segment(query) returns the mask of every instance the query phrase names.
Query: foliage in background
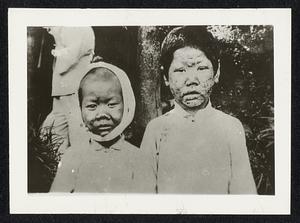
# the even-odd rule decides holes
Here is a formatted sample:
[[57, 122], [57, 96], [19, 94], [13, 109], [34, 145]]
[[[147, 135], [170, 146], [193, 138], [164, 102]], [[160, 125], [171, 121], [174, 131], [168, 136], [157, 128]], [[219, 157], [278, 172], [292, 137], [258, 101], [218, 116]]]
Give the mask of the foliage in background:
[[212, 97], [212, 102], [215, 107], [241, 120], [245, 130], [247, 141], [247, 145], [251, 163], [252, 169], [259, 194], [274, 194], [275, 190], [274, 185], [274, 91], [273, 60], [273, 26], [209, 26], [208, 29], [220, 41], [221, 53], [221, 76], [220, 83], [215, 86]]
[[53, 180], [56, 173], [57, 167], [60, 160], [61, 156], [58, 149], [61, 144], [63, 139], [59, 136], [53, 135], [52, 131], [52, 125], [48, 128], [40, 129], [36, 127], [40, 124], [35, 125], [31, 122], [28, 127], [28, 188], [28, 192], [48, 192]]

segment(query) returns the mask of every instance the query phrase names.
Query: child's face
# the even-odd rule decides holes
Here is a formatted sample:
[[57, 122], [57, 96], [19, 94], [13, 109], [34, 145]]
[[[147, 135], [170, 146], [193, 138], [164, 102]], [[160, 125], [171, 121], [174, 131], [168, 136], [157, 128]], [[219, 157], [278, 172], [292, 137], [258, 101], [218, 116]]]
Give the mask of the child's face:
[[90, 78], [88, 77], [82, 86], [82, 104], [81, 108], [82, 112], [82, 117], [84, 122], [90, 131], [95, 134], [99, 135], [103, 137], [113, 130], [121, 121], [123, 114], [123, 100], [121, 86], [119, 81], [116, 76], [112, 73], [108, 71], [106, 74], [99, 76], [95, 75]]
[[207, 103], [209, 99], [212, 87], [215, 81], [213, 67], [211, 62], [201, 50], [195, 48], [189, 47], [185, 47], [179, 49], [175, 51], [173, 55], [173, 59], [170, 65], [169, 71], [169, 78], [170, 88], [174, 96], [176, 102], [180, 104], [185, 110], [189, 111], [193, 111], [198, 110], [204, 107]]

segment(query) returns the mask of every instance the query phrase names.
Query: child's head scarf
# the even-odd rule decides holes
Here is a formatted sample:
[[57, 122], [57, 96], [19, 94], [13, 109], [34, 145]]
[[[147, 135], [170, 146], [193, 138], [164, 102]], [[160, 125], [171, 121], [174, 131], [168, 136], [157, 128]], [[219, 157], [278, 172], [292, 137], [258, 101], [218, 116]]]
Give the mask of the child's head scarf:
[[84, 76], [91, 70], [95, 68], [105, 68], [109, 70], [114, 73], [119, 80], [120, 82], [123, 98], [123, 102], [124, 106], [123, 111], [123, 116], [121, 121], [118, 126], [115, 127], [111, 132], [104, 136], [103, 137], [99, 135], [93, 134], [92, 132], [88, 131], [90, 138], [96, 141], [101, 142], [113, 140], [115, 138], [121, 135], [123, 132], [129, 125], [132, 121], [134, 117], [135, 109], [135, 99], [134, 95], [129, 78], [125, 72], [119, 68], [111, 64], [103, 62], [97, 62], [95, 63], [91, 63], [88, 67], [88, 69]]

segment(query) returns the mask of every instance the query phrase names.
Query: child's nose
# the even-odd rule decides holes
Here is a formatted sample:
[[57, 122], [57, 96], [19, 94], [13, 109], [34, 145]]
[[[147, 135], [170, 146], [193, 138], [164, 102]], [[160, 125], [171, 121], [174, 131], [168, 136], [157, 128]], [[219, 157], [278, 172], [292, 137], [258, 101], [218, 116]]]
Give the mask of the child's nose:
[[197, 70], [195, 69], [188, 69], [186, 73], [186, 78], [185, 82], [186, 86], [197, 85], [199, 85], [199, 79], [197, 74]]
[[109, 118], [109, 116], [107, 106], [103, 105], [99, 105], [97, 108], [96, 118]]

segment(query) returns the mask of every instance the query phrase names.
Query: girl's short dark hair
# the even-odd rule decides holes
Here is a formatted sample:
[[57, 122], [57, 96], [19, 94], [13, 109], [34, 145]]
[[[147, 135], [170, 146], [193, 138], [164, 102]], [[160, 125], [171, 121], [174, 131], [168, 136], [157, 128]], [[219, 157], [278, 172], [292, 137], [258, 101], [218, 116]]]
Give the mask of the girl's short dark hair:
[[163, 71], [164, 75], [168, 78], [168, 71], [171, 63], [173, 59], [173, 53], [178, 49], [183, 48], [189, 46], [200, 50], [204, 52], [206, 56], [212, 63], [215, 74], [218, 68], [218, 64], [219, 54], [220, 54], [217, 40], [213, 37], [211, 33], [206, 30], [208, 29], [204, 26], [184, 26], [182, 27], [178, 27], [171, 30], [165, 38], [162, 43], [161, 50], [161, 63], [163, 67]]

